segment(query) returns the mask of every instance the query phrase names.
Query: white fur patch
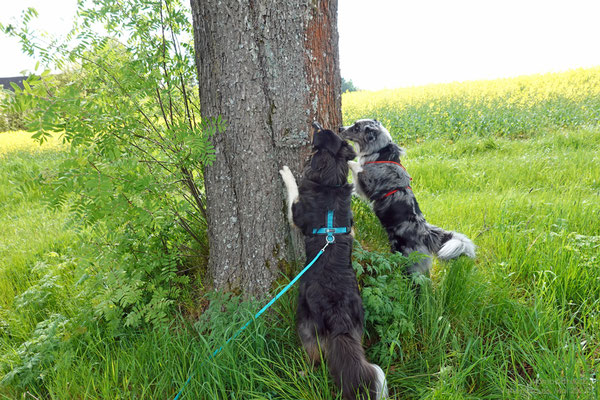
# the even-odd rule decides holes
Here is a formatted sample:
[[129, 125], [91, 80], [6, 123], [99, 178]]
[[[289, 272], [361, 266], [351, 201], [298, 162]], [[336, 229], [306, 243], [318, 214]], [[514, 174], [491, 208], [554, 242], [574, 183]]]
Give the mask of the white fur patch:
[[288, 213], [288, 220], [290, 225], [294, 226], [293, 217], [292, 206], [294, 202], [298, 201], [299, 193], [297, 184], [295, 179], [291, 171], [288, 166], [284, 166], [279, 172], [286, 186], [287, 191]]
[[462, 254], [464, 254], [471, 258], [475, 258], [475, 251], [476, 247], [470, 239], [464, 235], [456, 232], [452, 232], [452, 239], [446, 242], [438, 252], [437, 257], [443, 260], [453, 259], [458, 257]]
[[368, 201], [369, 201], [369, 199], [364, 193], [359, 183], [358, 176], [359, 173], [363, 171], [363, 169], [360, 163], [361, 162], [349, 161], [348, 160], [348, 165], [350, 170], [352, 174], [353, 182], [356, 194]]
[[389, 395], [388, 390], [385, 374], [381, 367], [375, 364], [370, 364], [376, 369], [377, 379], [377, 400], [382, 400], [389, 399]]
[[348, 165], [351, 170], [353, 174], [353, 176], [354, 178], [356, 173], [357, 174], [363, 171], [362, 167], [359, 162], [353, 161], [348, 161]]

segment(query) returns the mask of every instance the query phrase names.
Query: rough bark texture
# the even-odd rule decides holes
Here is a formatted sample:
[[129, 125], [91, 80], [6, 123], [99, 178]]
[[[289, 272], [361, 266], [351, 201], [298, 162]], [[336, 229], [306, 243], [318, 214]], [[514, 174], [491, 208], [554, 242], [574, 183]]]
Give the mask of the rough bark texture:
[[213, 141], [216, 151], [216, 161], [204, 171], [206, 188], [210, 251], [209, 271], [217, 289], [238, 290], [249, 296], [260, 295], [266, 292], [278, 275], [279, 269], [291, 259], [303, 258], [303, 244], [290, 231], [286, 218], [284, 188], [277, 171], [284, 165], [288, 165], [297, 177], [309, 153], [313, 119], [317, 120], [325, 127], [336, 128], [341, 125], [341, 86], [338, 57], [337, 0], [191, 0], [195, 37], [196, 63], [198, 67], [202, 116], [205, 120], [221, 115], [226, 122], [226, 132], [215, 136]]

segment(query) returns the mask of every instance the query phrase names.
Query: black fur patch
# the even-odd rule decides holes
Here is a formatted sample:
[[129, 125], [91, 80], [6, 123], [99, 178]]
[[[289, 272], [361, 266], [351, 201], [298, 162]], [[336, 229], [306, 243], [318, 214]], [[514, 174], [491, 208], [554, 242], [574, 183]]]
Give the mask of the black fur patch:
[[396, 143], [391, 143], [386, 146], [378, 150], [379, 155], [378, 160], [392, 161], [400, 163], [400, 159], [401, 151], [400, 147]]
[[[361, 398], [376, 399], [376, 370], [367, 362], [361, 342], [363, 331], [364, 313], [356, 277], [351, 262], [353, 238], [350, 234], [335, 235], [335, 242], [327, 247], [324, 253], [306, 273], [301, 277], [297, 313], [298, 334], [312, 362], [319, 362], [318, 348], [323, 349], [329, 369], [335, 381], [341, 388], [345, 399], [356, 399], [357, 390]], [[357, 156], [349, 144], [330, 131], [318, 131], [314, 136], [315, 153], [305, 168], [303, 178], [299, 185], [299, 199], [292, 206], [294, 224], [299, 227], [305, 236], [306, 260], [311, 261], [323, 247], [326, 240], [325, 235], [313, 235], [312, 230], [326, 225], [327, 211], [334, 210], [333, 227], [352, 226], [351, 199], [353, 186], [347, 183], [348, 166], [347, 161]]]

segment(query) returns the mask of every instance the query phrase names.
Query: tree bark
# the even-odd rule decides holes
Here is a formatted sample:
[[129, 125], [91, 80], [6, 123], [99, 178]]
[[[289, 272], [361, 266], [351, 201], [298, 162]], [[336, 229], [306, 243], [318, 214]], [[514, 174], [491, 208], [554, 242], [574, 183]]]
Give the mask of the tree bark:
[[339, 69], [337, 21], [337, 0], [191, 0], [202, 117], [205, 121], [220, 116], [225, 120], [226, 131], [213, 137], [216, 159], [204, 172], [206, 189], [210, 255], [209, 271], [216, 289], [240, 291], [247, 296], [259, 296], [269, 290], [278, 273], [290, 260], [303, 258], [303, 241], [293, 240], [286, 217], [284, 188], [277, 171], [288, 164], [297, 177], [309, 154], [313, 120], [333, 129], [341, 125], [341, 83]]

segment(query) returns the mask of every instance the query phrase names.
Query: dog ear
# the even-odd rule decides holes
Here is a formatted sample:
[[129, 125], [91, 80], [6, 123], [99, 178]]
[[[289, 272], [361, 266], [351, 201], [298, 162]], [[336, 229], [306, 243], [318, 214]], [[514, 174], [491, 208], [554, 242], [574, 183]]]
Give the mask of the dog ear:
[[353, 160], [357, 155], [353, 148], [352, 147], [348, 142], [344, 141], [342, 144], [339, 154], [342, 157], [347, 161]]
[[397, 144], [393, 143], [389, 143], [388, 145], [378, 151], [380, 156], [385, 158], [386, 159], [392, 160], [396, 158], [400, 158], [405, 154], [402, 148], [400, 148]]
[[366, 127], [365, 128], [365, 139], [367, 143], [369, 143], [375, 140], [377, 136], [377, 130], [368, 126]]
[[391, 143], [391, 144], [389, 147], [390, 151], [390, 155], [393, 157], [400, 157], [402, 154], [401, 148], [396, 144], [395, 143]]
[[317, 149], [324, 149], [329, 150], [333, 154], [337, 154], [341, 147], [343, 142], [341, 138], [329, 130], [323, 130], [316, 132], [313, 136], [313, 146]]
[[311, 169], [314, 171], [319, 171], [327, 167], [328, 159], [332, 159], [334, 158], [330, 155], [320, 151], [318, 151], [312, 156], [311, 163]]

